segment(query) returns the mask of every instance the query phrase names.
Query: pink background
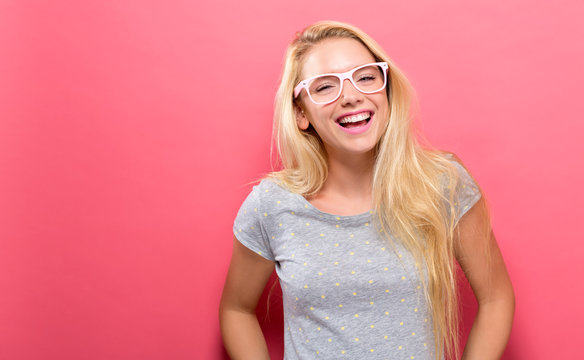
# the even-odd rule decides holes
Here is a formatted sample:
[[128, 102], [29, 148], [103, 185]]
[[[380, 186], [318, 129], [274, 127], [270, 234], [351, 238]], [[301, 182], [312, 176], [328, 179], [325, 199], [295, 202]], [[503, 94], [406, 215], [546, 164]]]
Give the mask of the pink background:
[[[516, 319], [505, 359], [577, 358], [581, 353], [584, 293], [582, 288], [584, 236], [582, 211], [584, 174], [583, 7], [579, 1], [382, 1], [372, 2], [306, 1], [284, 2], [263, 0], [202, 3], [195, 1], [64, 1], [0, 0], [0, 345], [0, 359], [224, 359], [218, 324], [218, 304], [231, 252], [233, 219], [253, 180], [270, 170], [269, 151], [273, 99], [286, 46], [296, 32], [316, 20], [333, 19], [354, 23], [376, 38], [411, 80], [421, 99], [420, 126], [434, 146], [457, 153], [482, 185], [491, 204], [495, 230], [513, 280], [517, 298]], [[275, 359], [282, 352], [281, 307], [264, 326]], [[467, 288], [465, 298], [466, 325], [470, 324], [474, 306]]]

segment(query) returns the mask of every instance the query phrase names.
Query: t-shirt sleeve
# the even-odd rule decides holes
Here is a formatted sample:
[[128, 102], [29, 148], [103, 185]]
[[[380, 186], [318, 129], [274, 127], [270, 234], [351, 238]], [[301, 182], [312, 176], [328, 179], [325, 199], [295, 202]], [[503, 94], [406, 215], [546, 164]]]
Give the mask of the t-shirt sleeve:
[[468, 172], [460, 163], [453, 159], [449, 160], [454, 164], [458, 172], [459, 177], [459, 181], [456, 187], [454, 199], [456, 211], [456, 218], [455, 222], [457, 223], [467, 211], [475, 205], [481, 197], [481, 193], [477, 185]]
[[259, 185], [254, 187], [241, 206], [234, 221], [233, 230], [234, 234], [238, 241], [251, 250], [268, 260], [275, 261], [265, 229], [262, 223], [262, 205], [261, 203]]

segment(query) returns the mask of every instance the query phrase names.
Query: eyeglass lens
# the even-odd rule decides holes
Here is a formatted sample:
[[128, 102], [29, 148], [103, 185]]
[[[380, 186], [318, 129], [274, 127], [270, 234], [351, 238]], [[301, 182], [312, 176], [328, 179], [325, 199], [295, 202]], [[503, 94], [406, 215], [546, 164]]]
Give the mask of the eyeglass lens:
[[[314, 79], [309, 83], [308, 88], [309, 94], [315, 102], [322, 103], [328, 102], [333, 100], [340, 94], [341, 88], [340, 77], [329, 75], [324, 75]], [[381, 67], [375, 65], [371, 65], [357, 70], [353, 74], [352, 79], [358, 90], [365, 93], [371, 93], [381, 90], [384, 86], [384, 73]]]

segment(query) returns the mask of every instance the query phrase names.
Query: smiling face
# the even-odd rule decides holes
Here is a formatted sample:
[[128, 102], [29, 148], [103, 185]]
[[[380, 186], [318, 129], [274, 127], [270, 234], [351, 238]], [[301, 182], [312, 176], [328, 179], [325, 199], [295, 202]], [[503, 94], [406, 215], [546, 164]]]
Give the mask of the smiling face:
[[[354, 155], [362, 155], [373, 156], [375, 147], [383, 134], [387, 123], [389, 107], [386, 89], [372, 94], [365, 94], [356, 89], [350, 81], [345, 79], [341, 94], [337, 100], [329, 104], [319, 105], [312, 102], [304, 89], [299, 95], [300, 105], [304, 112], [298, 112], [297, 118], [298, 126], [304, 131], [311, 124], [322, 140], [329, 157], [339, 157]], [[331, 38], [317, 44], [305, 54], [301, 75], [301, 79], [307, 79], [324, 73], [342, 73], [364, 64], [377, 62], [366, 47], [357, 40], [349, 38]]]

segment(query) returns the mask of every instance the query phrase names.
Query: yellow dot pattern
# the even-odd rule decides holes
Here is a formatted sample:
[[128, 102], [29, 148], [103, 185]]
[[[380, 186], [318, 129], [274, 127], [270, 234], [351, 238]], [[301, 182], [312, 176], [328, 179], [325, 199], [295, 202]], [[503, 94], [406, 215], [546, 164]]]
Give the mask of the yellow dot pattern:
[[[271, 182], [261, 181], [271, 188], [251, 192], [249, 206], [241, 209], [234, 225], [236, 237], [257, 254], [275, 262], [282, 289], [284, 306], [288, 308], [285, 330], [299, 347], [301, 358], [340, 358], [377, 359], [400, 351], [399, 358], [420, 358], [420, 354], [429, 354], [434, 340], [429, 323], [429, 312], [417, 281], [416, 265], [410, 254], [396, 242], [388, 246], [386, 235], [372, 221], [371, 212], [353, 216], [331, 216], [305, 204], [299, 205], [299, 199]], [[468, 202], [461, 201], [462, 208], [470, 206]], [[352, 346], [348, 345], [347, 340], [352, 340]]]

